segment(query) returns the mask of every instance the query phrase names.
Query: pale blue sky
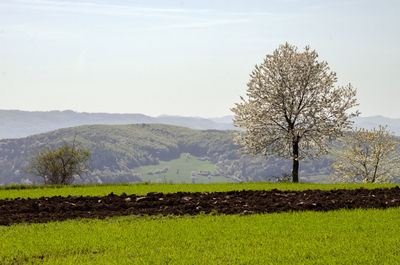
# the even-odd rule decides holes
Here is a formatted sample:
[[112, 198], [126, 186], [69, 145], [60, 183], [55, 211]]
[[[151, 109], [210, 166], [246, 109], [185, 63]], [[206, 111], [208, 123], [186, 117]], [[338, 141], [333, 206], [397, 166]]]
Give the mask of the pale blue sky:
[[245, 94], [250, 73], [255, 65], [261, 63], [265, 55], [286, 41], [302, 48], [308, 44], [319, 53], [321, 59], [327, 60], [332, 69], [337, 72], [340, 84], [352, 83], [357, 89], [362, 116], [381, 115], [400, 119], [399, 97], [400, 61], [400, 1], [314, 1], [310, 0], [242, 1], [215, 0], [197, 1], [134, 1], [88, 0], [84, 1], [26, 0], [0, 0], [0, 109], [45, 110], [70, 110], [90, 112], [141, 113], [154, 116], [162, 114], [211, 117], [231, 114], [229, 109]]

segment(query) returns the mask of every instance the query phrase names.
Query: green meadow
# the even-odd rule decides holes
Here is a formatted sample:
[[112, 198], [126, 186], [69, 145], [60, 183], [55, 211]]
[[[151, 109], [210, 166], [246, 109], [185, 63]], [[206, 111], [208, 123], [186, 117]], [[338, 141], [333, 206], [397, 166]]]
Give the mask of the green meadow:
[[240, 216], [236, 215], [227, 216], [207, 215], [192, 217], [122, 217], [99, 220], [80, 219], [42, 224], [20, 224], [9, 227], [0, 227], [0, 264], [7, 264], [400, 264], [400, 209], [393, 208], [385, 210], [343, 210], [323, 213], [317, 212], [299, 212]]
[[289, 183], [246, 182], [248, 183], [225, 183], [203, 184], [166, 184], [154, 183], [150, 184], [146, 183], [126, 184], [87, 185], [38, 185], [40, 186], [27, 185], [0, 186], [0, 199], [21, 197], [22, 198], [37, 198], [45, 196], [76, 196], [80, 195], [85, 196], [104, 196], [113, 193], [119, 195], [124, 192], [127, 194], [132, 194], [143, 195], [149, 192], [161, 192], [165, 193], [186, 192], [209, 192], [239, 190], [269, 190], [273, 189], [286, 190], [295, 190], [318, 189], [326, 190], [333, 189], [353, 189], [362, 187], [367, 188], [372, 188], [393, 187], [397, 185], [393, 184], [319, 184], [301, 183], [297, 184]]
[[[41, 224], [15, 224], [11, 226], [0, 226], [0, 264], [238, 264], [400, 264], [400, 207], [382, 210], [372, 209], [342, 210], [327, 212], [288, 212], [284, 213], [245, 215], [206, 215], [177, 217], [173, 216], [146, 216], [142, 217], [134, 216], [108, 218], [103, 220], [89, 219], [79, 219]], [[211, 191], [270, 189], [293, 190], [346, 188], [353, 189], [361, 186], [368, 188], [391, 187], [396, 185], [305, 184], [231, 183], [226, 184], [141, 184], [82, 186], [23, 186], [1, 187], [0, 194], [1, 198], [32, 197], [59, 195], [104, 195], [112, 192], [116, 194], [125, 193], [145, 194], [148, 192]]]
[[[160, 161], [158, 165], [146, 166], [142, 166], [135, 169], [135, 171], [139, 172], [142, 180], [153, 183], [216, 183], [235, 182], [235, 180], [229, 177], [226, 177], [216, 174], [215, 168], [215, 164], [208, 161], [202, 161], [195, 157], [187, 153], [183, 153], [178, 159], [167, 161]], [[209, 172], [208, 176], [201, 175], [201, 172]]]

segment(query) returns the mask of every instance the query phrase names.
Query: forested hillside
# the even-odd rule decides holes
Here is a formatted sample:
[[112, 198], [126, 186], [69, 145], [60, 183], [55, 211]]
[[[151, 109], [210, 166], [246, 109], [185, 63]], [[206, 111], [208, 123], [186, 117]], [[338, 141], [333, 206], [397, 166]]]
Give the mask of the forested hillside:
[[[215, 166], [213, 172], [209, 172], [209, 181], [213, 182], [213, 177], [224, 176], [229, 181], [252, 181], [269, 180], [276, 181], [276, 176], [280, 176], [284, 173], [290, 173], [291, 163], [275, 157], [267, 159], [261, 156], [255, 157], [241, 154], [232, 142], [234, 131], [202, 130], [196, 130], [168, 125], [152, 124], [135, 124], [131, 125], [89, 125], [63, 129], [19, 139], [6, 139], [0, 141], [0, 184], [20, 183], [25, 182], [29, 183], [39, 181], [31, 176], [25, 175], [22, 169], [28, 165], [29, 158], [35, 151], [45, 146], [56, 146], [65, 142], [70, 143], [74, 139], [93, 152], [89, 165], [91, 172], [86, 180], [77, 180], [77, 182], [91, 183], [124, 182], [133, 182], [142, 181], [143, 170], [137, 170], [141, 166], [157, 165], [162, 161], [179, 161], [183, 154], [189, 155], [198, 161], [206, 161]], [[326, 157], [320, 160], [301, 163], [301, 181], [326, 181], [322, 176], [329, 174], [331, 161]], [[195, 175], [207, 174], [203, 172], [191, 172]], [[167, 169], [169, 163], [163, 163]]]

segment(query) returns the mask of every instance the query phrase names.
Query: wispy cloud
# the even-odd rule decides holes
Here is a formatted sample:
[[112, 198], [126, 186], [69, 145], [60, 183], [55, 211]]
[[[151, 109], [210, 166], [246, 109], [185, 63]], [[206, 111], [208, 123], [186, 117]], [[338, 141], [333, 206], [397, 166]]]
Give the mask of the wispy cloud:
[[177, 8], [163, 8], [143, 7], [139, 7], [131, 5], [126, 5], [109, 3], [105, 3], [94, 1], [65, 1], [43, 0], [14, 0], [6, 2], [0, 3], [0, 5], [11, 7], [23, 8], [33, 10], [38, 10], [56, 12], [100, 15], [113, 16], [155, 16], [160, 17], [173, 16], [175, 17], [195, 12], [196, 13], [205, 12], [201, 10], [188, 10]]
[[80, 1], [75, 1], [63, 0], [59, 1], [51, 0], [10, 0], [5, 2], [0, 2], [0, 7], [8, 7], [10, 10], [15, 9], [19, 10], [23, 9], [27, 10], [45, 12], [53, 16], [66, 15], [77, 15], [77, 14], [101, 16], [113, 16], [118, 17], [127, 16], [133, 18], [151, 18], [156, 17], [161, 20], [155, 20], [150, 23], [138, 23], [137, 27], [130, 31], [151, 31], [171, 29], [179, 29], [202, 28], [232, 24], [245, 23], [249, 22], [251, 18], [248, 13], [234, 13], [221, 10], [190, 9], [176, 8], [140, 7], [128, 4], [118, 4], [111, 2], [102, 2], [94, 0]]
[[142, 31], [157, 30], [178, 29], [186, 29], [201, 28], [205, 28], [215, 26], [244, 23], [249, 22], [249, 19], [209, 19], [211, 20], [206, 20], [202, 21], [185, 23], [178, 23], [163, 25], [159, 26], [147, 27], [136, 29], [133, 31]]

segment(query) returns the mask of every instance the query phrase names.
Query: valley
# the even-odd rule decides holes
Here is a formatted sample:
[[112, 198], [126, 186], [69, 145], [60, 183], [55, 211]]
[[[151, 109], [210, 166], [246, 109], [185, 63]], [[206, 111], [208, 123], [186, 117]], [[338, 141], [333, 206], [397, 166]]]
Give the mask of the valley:
[[[34, 152], [44, 147], [53, 147], [72, 142], [73, 138], [84, 147], [91, 151], [92, 155], [88, 163], [89, 172], [83, 179], [76, 179], [74, 183], [91, 184], [133, 182], [141, 182], [146, 181], [153, 182], [194, 183], [265, 181], [275, 182], [280, 181], [283, 173], [290, 173], [291, 169], [290, 161], [286, 161], [282, 158], [245, 155], [240, 152], [238, 147], [232, 143], [235, 131], [209, 130], [195, 130], [183, 127], [160, 124], [133, 124], [129, 125], [87, 125], [62, 129], [18, 139], [6, 139], [0, 140], [0, 184], [41, 184], [41, 179], [29, 175], [24, 172]], [[329, 175], [331, 161], [328, 156], [319, 160], [305, 161], [301, 165], [300, 170], [303, 182], [327, 182], [326, 176]], [[167, 168], [166, 174], [160, 173]]]

